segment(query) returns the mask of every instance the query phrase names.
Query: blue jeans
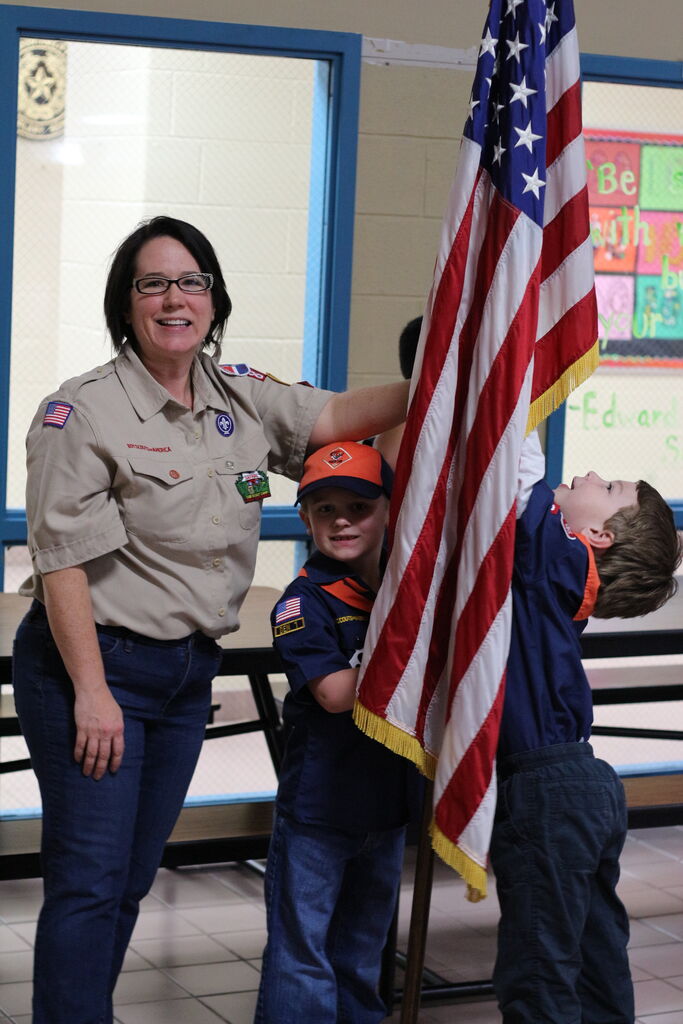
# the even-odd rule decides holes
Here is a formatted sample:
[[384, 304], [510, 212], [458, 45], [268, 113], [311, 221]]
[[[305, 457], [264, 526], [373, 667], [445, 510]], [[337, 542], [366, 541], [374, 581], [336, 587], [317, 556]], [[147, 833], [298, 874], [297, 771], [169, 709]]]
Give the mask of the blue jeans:
[[124, 715], [125, 752], [120, 770], [97, 781], [85, 777], [73, 757], [75, 736], [73, 688], [51, 634], [43, 606], [36, 601], [16, 632], [13, 667], [16, 708], [42, 794], [43, 812], [41, 855], [44, 879], [44, 901], [39, 918], [35, 946], [33, 1024], [111, 1024], [112, 995], [142, 899], [151, 887], [165, 844], [180, 811], [201, 748], [210, 705], [211, 681], [219, 666], [220, 651], [216, 642], [199, 633], [176, 641], [154, 641], [122, 629], [97, 627], [107, 682]]
[[622, 783], [609, 765], [595, 758], [590, 744], [573, 742], [508, 756], [499, 768], [499, 793], [491, 847], [491, 857], [501, 909], [494, 987], [505, 1024], [634, 1024], [634, 1000], [627, 953], [629, 926], [627, 914], [616, 893], [620, 855], [626, 834], [627, 818]]
[[265, 950], [255, 1024], [373, 1024], [384, 1019], [388, 1012], [377, 992], [382, 953], [395, 909], [401, 873], [405, 833], [404, 828], [355, 836], [322, 827], [300, 824], [281, 815], [276, 816], [266, 872], [266, 902], [268, 922], [268, 942]]

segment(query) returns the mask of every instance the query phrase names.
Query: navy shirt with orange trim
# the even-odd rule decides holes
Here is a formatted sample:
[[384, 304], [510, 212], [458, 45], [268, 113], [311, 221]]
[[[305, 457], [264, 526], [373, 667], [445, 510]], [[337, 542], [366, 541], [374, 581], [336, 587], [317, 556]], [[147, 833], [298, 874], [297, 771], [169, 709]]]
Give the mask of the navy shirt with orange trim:
[[316, 678], [360, 664], [374, 593], [359, 577], [347, 574], [344, 564], [317, 553], [307, 561], [299, 576], [287, 587], [271, 615], [274, 644], [283, 661], [290, 687], [282, 712], [288, 741], [277, 796], [278, 811], [302, 823], [330, 827], [352, 834], [396, 828], [407, 822], [419, 782], [414, 766], [364, 734], [354, 724], [351, 712], [329, 713], [314, 698], [307, 684]]
[[513, 605], [511, 645], [507, 668], [505, 696], [498, 751], [499, 756], [557, 744], [588, 740], [592, 721], [592, 699], [589, 685], [581, 660], [580, 637], [595, 603], [599, 581], [593, 551], [585, 538], [572, 532], [554, 502], [553, 492], [542, 479], [531, 488], [527, 506], [517, 524], [512, 587]]

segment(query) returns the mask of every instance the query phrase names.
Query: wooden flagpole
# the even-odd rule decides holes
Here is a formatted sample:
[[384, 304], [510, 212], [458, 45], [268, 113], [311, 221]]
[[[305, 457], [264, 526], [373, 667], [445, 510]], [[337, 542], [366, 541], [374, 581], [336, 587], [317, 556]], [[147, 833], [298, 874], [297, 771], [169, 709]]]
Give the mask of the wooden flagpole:
[[433, 782], [426, 779], [423, 809], [415, 870], [413, 894], [403, 993], [401, 1004], [400, 1024], [417, 1024], [420, 1002], [431, 896], [434, 858], [429, 830], [432, 816], [433, 792]]

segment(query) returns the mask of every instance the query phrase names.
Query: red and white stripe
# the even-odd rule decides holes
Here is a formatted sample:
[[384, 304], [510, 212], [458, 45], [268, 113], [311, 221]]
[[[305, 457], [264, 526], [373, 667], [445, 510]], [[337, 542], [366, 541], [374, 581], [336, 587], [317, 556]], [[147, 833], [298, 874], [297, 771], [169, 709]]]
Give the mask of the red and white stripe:
[[380, 738], [394, 749], [406, 754], [406, 738], [414, 742], [410, 755], [434, 780], [434, 825], [453, 853], [445, 857], [474, 885], [485, 893], [485, 870], [496, 796], [494, 765], [510, 636], [512, 566], [519, 453], [527, 429], [530, 403], [543, 397], [595, 340], [596, 314], [581, 125], [576, 40], [571, 32], [546, 61], [548, 90], [554, 104], [548, 115], [548, 161], [544, 229], [502, 198], [481, 166], [479, 145], [464, 137], [444, 225], [414, 371], [410, 411], [398, 462], [392, 502], [391, 551], [385, 577], [371, 617], [360, 676], [356, 717], [365, 709], [392, 727]]

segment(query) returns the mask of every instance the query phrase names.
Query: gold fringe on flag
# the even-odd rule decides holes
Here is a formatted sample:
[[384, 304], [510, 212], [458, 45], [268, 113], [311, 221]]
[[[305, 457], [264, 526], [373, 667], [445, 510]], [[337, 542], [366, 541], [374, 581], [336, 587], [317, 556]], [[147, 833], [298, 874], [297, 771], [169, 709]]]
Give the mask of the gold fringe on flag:
[[413, 762], [423, 775], [433, 780], [436, 772], [436, 758], [424, 750], [416, 738], [399, 727], [366, 708], [360, 701], [356, 700], [353, 710], [353, 719], [357, 726], [369, 737], [380, 742], [395, 753]]
[[560, 406], [574, 389], [590, 377], [599, 364], [599, 343], [597, 339], [593, 346], [569, 367], [564, 372], [550, 388], [541, 395], [530, 405], [526, 433], [528, 434]]
[[463, 879], [467, 884], [467, 899], [471, 902], [478, 902], [486, 897], [487, 891], [487, 872], [482, 866], [470, 858], [441, 831], [436, 822], [432, 821], [430, 831], [433, 849], [443, 861], [454, 869]]

